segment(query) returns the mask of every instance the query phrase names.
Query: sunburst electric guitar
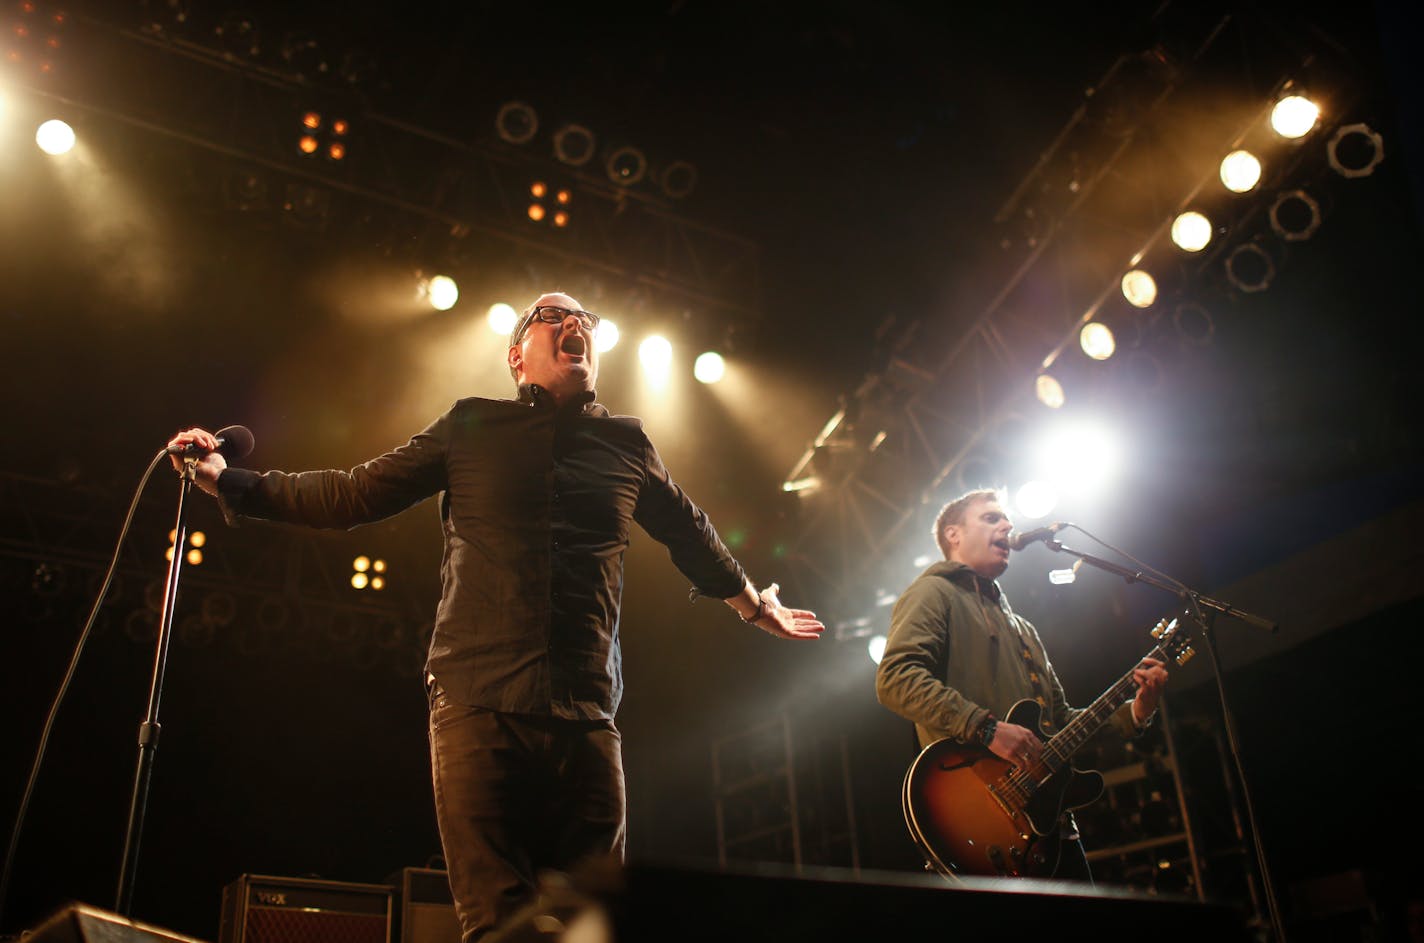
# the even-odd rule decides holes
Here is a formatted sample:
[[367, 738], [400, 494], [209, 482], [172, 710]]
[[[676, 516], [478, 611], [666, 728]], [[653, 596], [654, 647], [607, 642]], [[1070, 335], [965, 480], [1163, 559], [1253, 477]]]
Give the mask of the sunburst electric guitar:
[[[1100, 773], [1076, 771], [1070, 764], [1071, 758], [1136, 691], [1131, 669], [1050, 739], [1043, 730], [1040, 704], [1029, 699], [1016, 703], [1005, 720], [1036, 732], [1044, 742], [1039, 760], [1027, 767], [1014, 766], [981, 747], [948, 739], [939, 740], [926, 747], [910, 767], [903, 784], [902, 807], [909, 830], [932, 867], [951, 878], [962, 875], [1051, 877], [1058, 863], [1058, 822], [1063, 812], [1083, 807], [1100, 797], [1104, 784]], [[1182, 665], [1193, 655], [1186, 632], [1163, 619], [1151, 632], [1158, 645], [1145, 656]]]

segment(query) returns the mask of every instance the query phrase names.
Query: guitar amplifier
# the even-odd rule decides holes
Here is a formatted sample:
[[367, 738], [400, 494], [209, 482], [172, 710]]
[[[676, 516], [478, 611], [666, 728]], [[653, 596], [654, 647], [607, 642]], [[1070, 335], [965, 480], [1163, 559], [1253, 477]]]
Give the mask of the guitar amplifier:
[[254, 875], [243, 875], [223, 889], [223, 905], [218, 943], [391, 943], [392, 909], [392, 888], [386, 885], [347, 883], [308, 879]]
[[396, 872], [386, 879], [396, 890], [398, 903], [396, 911], [396, 939], [401, 943], [461, 943], [461, 930], [455, 912], [447, 871], [412, 867]]

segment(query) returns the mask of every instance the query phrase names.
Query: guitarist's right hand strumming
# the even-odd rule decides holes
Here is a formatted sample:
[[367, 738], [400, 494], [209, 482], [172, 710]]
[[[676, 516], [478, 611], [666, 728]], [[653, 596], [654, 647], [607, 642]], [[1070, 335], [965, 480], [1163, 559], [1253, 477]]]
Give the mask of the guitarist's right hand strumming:
[[991, 752], [1003, 760], [1020, 767], [1029, 765], [1036, 761], [1042, 749], [1042, 743], [1036, 734], [1025, 727], [1005, 721], [1000, 721], [996, 724], [994, 736], [988, 747]]

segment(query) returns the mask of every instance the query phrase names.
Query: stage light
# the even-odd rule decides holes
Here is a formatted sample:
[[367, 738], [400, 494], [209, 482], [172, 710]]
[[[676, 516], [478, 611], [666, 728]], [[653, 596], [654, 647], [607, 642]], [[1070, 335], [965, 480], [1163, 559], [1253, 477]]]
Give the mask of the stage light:
[[867, 643], [867, 651], [872, 661], [877, 665], [881, 663], [888, 641], [886, 636], [877, 634], [870, 637]]
[[1158, 290], [1156, 282], [1151, 274], [1141, 269], [1134, 269], [1123, 275], [1121, 282], [1121, 289], [1125, 298], [1132, 306], [1142, 309], [1148, 308], [1156, 301]]
[[699, 355], [694, 362], [694, 376], [700, 382], [706, 384], [715, 384], [725, 376], [725, 362], [722, 356], [716, 352], [708, 351]]
[[530, 195], [536, 199], [542, 199], [547, 193], [547, 185], [541, 181], [534, 181], [530, 187]]
[[553, 225], [557, 228], [563, 228], [567, 226], [569, 219], [568, 213], [561, 210], [555, 213], [552, 218]]
[[1312, 237], [1321, 225], [1321, 210], [1318, 202], [1302, 189], [1279, 194], [1269, 210], [1269, 219], [1273, 230], [1284, 240], [1294, 242], [1307, 240]]
[[497, 113], [495, 123], [498, 136], [507, 143], [518, 145], [525, 144], [534, 137], [538, 129], [538, 117], [533, 108], [523, 102], [512, 101], [504, 103]]
[[1369, 176], [1384, 158], [1382, 137], [1362, 122], [1340, 127], [1327, 142], [1327, 158], [1332, 169], [1345, 178], [1357, 178]]
[[42, 151], [53, 156], [63, 155], [71, 150], [76, 142], [76, 135], [72, 128], [62, 120], [56, 119], [51, 119], [40, 124], [36, 132], [35, 141]]
[[301, 121], [302, 126], [310, 130], [318, 130], [321, 126], [321, 117], [319, 113], [312, 111], [307, 111], [303, 116]]
[[329, 145], [327, 156], [334, 161], [339, 161], [345, 158], [346, 151], [345, 146], [339, 142], [334, 142]]
[[502, 302], [491, 305], [487, 314], [487, 319], [491, 329], [502, 336], [506, 337], [514, 330], [519, 318], [519, 313], [511, 306]]
[[655, 388], [664, 385], [669, 377], [672, 357], [672, 346], [668, 340], [658, 335], [654, 335], [645, 339], [639, 346], [639, 358], [646, 378]]
[[1050, 483], [1039, 480], [1032, 480], [1020, 486], [1014, 496], [1014, 507], [1019, 514], [1031, 520], [1041, 519], [1052, 512], [1058, 501], [1057, 491]]
[[1035, 380], [1035, 393], [1038, 400], [1045, 406], [1051, 409], [1059, 409], [1065, 404], [1065, 394], [1061, 384], [1056, 378], [1046, 373], [1039, 375]]
[[1316, 125], [1320, 112], [1319, 106], [1304, 96], [1293, 95], [1282, 98], [1274, 107], [1270, 117], [1271, 127], [1281, 136], [1290, 139], [1298, 139], [1309, 133]]
[[1116, 343], [1111, 329], [1101, 322], [1090, 322], [1082, 328], [1080, 335], [1080, 345], [1085, 354], [1095, 360], [1106, 360], [1112, 356], [1116, 348]]
[[360, 590], [364, 589], [368, 584], [369, 578], [365, 572], [357, 572], [352, 575], [350, 582], [353, 588]]
[[349, 132], [350, 128], [349, 122], [343, 119], [336, 119], [332, 121], [331, 129], [333, 134], [339, 137], [344, 136]]
[[1202, 251], [1209, 243], [1212, 236], [1212, 224], [1205, 215], [1195, 211], [1188, 211], [1179, 215], [1174, 221], [1171, 227], [1171, 239], [1178, 247], [1189, 252]]
[[676, 200], [685, 198], [691, 194], [695, 188], [698, 175], [696, 167], [688, 161], [675, 161], [664, 168], [658, 176], [658, 182], [663, 192], [668, 198]]
[[556, 192], [555, 197], [556, 202], [566, 206], [570, 204], [571, 200], [571, 192], [566, 189], [561, 189]]
[[189, 541], [193, 547], [198, 548], [205, 546], [206, 540], [206, 536], [204, 532], [200, 531], [195, 531], [190, 534]]
[[616, 346], [619, 340], [620, 334], [616, 323], [606, 318], [602, 318], [599, 323], [595, 337], [595, 344], [599, 353], [604, 353]]
[[1099, 489], [1115, 477], [1120, 463], [1120, 450], [1116, 441], [1104, 428], [1092, 423], [1079, 423], [1058, 429], [1044, 441], [1039, 457], [1039, 467], [1049, 470], [1050, 483], [1061, 492], [1089, 493]]
[[319, 143], [315, 137], [311, 135], [304, 135], [299, 138], [298, 146], [301, 153], [309, 155], [313, 154], [319, 149]]
[[193, 566], [201, 565], [203, 561], [203, 555], [201, 549], [193, 548], [188, 551], [186, 555], [187, 563]]
[[596, 153], [596, 139], [592, 131], [583, 126], [575, 124], [566, 124], [555, 133], [553, 140], [554, 154], [559, 161], [570, 166], [579, 167], [589, 162]]
[[1226, 156], [1220, 166], [1220, 178], [1227, 189], [1235, 193], [1246, 193], [1256, 187], [1262, 177], [1262, 168], [1259, 160], [1247, 150], [1236, 150]]
[[641, 151], [627, 144], [612, 151], [605, 160], [606, 174], [611, 181], [621, 186], [631, 186], [640, 182], [647, 172], [647, 159]]
[[353, 560], [353, 569], [357, 572], [365, 572], [369, 570], [371, 566], [371, 562], [370, 558], [364, 555], [360, 555]]
[[1269, 254], [1259, 245], [1253, 242], [1249, 242], [1236, 246], [1225, 260], [1225, 270], [1229, 281], [1238, 290], [1248, 293], [1255, 293], [1265, 290], [1272, 283], [1275, 273], [1274, 264]]
[[438, 275], [429, 279], [424, 286], [424, 292], [429, 302], [434, 309], [440, 311], [446, 311], [453, 307], [458, 300], [459, 293], [457, 284], [453, 278], [443, 275]]
[[533, 221], [538, 222], [543, 220], [546, 212], [542, 204], [536, 203], [531, 203], [527, 210], [528, 217]]

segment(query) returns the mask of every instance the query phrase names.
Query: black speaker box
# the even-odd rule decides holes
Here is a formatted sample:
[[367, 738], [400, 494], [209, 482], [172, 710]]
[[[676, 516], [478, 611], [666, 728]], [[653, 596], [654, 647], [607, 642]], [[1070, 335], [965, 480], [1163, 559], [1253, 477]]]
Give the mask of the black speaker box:
[[404, 868], [386, 879], [396, 889], [398, 904], [396, 911], [396, 939], [403, 943], [460, 943], [461, 932], [455, 912], [447, 871], [424, 868]]
[[347, 883], [308, 879], [259, 875], [243, 875], [223, 889], [223, 904], [218, 943], [391, 943], [392, 889], [389, 885]]
[[113, 913], [80, 904], [73, 904], [59, 911], [22, 937], [28, 943], [203, 943], [194, 938], [131, 920]]

